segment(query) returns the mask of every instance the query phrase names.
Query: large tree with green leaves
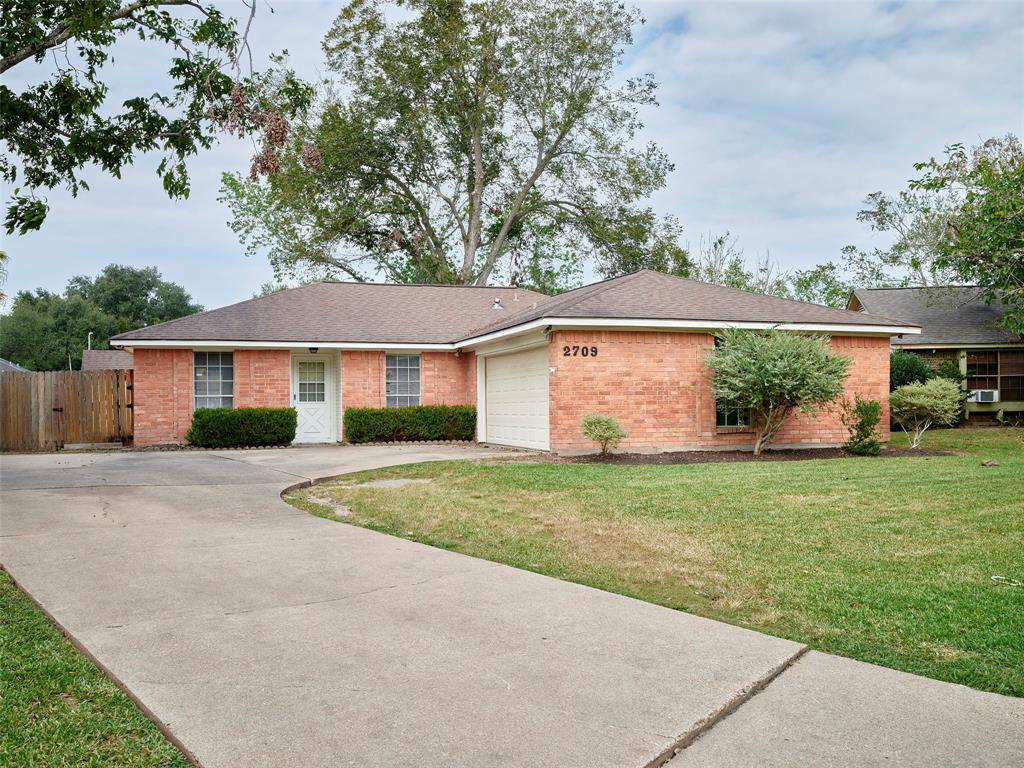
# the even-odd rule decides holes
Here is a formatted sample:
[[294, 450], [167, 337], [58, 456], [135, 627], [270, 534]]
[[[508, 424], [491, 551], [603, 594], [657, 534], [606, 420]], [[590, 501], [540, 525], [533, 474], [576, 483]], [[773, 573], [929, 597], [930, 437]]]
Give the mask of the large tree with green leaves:
[[1007, 327], [1024, 333], [1024, 150], [1016, 136], [1008, 135], [1002, 138], [992, 138], [969, 151], [961, 143], [949, 147], [943, 160], [932, 159], [915, 167], [923, 174], [910, 183], [913, 189], [940, 199], [947, 198], [955, 202], [942, 214], [942, 225], [934, 262], [937, 268], [950, 274], [956, 279], [977, 283], [982, 289], [982, 296], [987, 302], [1001, 301], [1006, 309], [1002, 323]]
[[0, 317], [0, 356], [34, 370], [53, 370], [80, 367], [82, 350], [86, 347], [91, 331], [93, 348], [107, 348], [109, 337], [121, 332], [195, 313], [203, 310], [180, 285], [163, 280], [156, 268], [137, 268], [111, 264], [95, 278], [81, 276], [70, 279], [63, 295], [41, 290], [19, 292], [14, 298], [10, 313]]
[[194, 302], [188, 292], [179, 284], [163, 280], [159, 271], [153, 267], [141, 268], [112, 264], [105, 267], [97, 277], [77, 276], [70, 279], [65, 292], [68, 297], [79, 296], [95, 305], [102, 311], [115, 320], [118, 333], [178, 318], [201, 311], [203, 307]]
[[363, 278], [377, 274], [394, 281], [484, 284], [495, 278], [551, 287], [571, 279], [581, 259], [666, 248], [677, 232], [672, 223], [659, 220], [641, 200], [662, 185], [672, 166], [657, 145], [638, 145], [639, 109], [655, 102], [655, 84], [651, 76], [621, 79], [615, 71], [641, 17], [615, 0], [401, 0], [396, 14], [382, 2], [355, 0], [346, 4], [323, 43], [334, 79], [322, 86], [316, 105], [283, 146], [258, 154], [251, 177], [225, 176], [225, 197], [233, 210], [233, 226], [251, 252], [266, 249], [279, 274], [315, 273]]
[[[0, 133], [4, 146], [0, 175], [14, 190], [6, 212], [6, 231], [23, 233], [40, 228], [48, 212], [44, 191], [63, 186], [75, 194], [88, 188], [81, 172], [92, 165], [115, 177], [142, 152], [161, 153], [158, 171], [167, 193], [175, 198], [189, 195], [186, 159], [213, 144], [219, 131], [262, 133], [264, 141], [273, 141], [283, 119], [308, 101], [309, 90], [283, 68], [264, 75], [252, 73], [246, 36], [256, 11], [256, 0], [241, 0], [239, 6], [248, 20], [240, 32], [237, 21], [206, 0], [4, 0], [0, 53], [0, 71], [7, 82], [0, 84]], [[112, 48], [123, 38], [141, 38], [154, 53], [168, 58], [168, 85], [155, 84], [117, 106], [108, 100]], [[12, 73], [28, 85], [16, 89], [10, 86]]]

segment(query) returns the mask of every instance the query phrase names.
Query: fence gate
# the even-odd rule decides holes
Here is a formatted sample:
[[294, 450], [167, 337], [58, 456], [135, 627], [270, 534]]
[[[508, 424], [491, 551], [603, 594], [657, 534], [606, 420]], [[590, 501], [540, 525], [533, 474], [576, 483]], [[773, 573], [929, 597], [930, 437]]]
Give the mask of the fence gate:
[[132, 370], [105, 370], [101, 371], [0, 372], [0, 450], [13, 451], [57, 450], [69, 444], [130, 442], [133, 432], [132, 389], [133, 374]]

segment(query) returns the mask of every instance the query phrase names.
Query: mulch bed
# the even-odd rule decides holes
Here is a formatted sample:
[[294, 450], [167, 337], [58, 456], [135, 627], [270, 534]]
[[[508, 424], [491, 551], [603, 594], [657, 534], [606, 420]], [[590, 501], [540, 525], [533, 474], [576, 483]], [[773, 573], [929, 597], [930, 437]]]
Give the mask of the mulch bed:
[[751, 451], [688, 451], [657, 453], [617, 453], [602, 457], [598, 454], [574, 456], [558, 456], [555, 461], [567, 463], [637, 465], [660, 464], [684, 464], [812, 460], [817, 459], [862, 458], [923, 457], [959, 455], [954, 452], [903, 448], [885, 448], [878, 457], [861, 456], [840, 448], [822, 448], [818, 449], [768, 450], [755, 457]]

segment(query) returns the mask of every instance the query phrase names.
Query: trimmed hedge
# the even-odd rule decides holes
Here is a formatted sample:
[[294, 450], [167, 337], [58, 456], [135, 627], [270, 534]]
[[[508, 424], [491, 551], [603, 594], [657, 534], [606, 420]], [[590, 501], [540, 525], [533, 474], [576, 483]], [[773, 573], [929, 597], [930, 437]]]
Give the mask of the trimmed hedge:
[[469, 405], [430, 405], [393, 408], [346, 408], [344, 414], [344, 427], [346, 440], [352, 443], [449, 440], [469, 441], [474, 438], [476, 422], [476, 407]]
[[191, 426], [186, 435], [187, 441], [195, 446], [210, 448], [286, 445], [294, 441], [297, 425], [297, 411], [293, 408], [277, 408], [256, 407], [252, 408], [202, 408], [195, 410]]

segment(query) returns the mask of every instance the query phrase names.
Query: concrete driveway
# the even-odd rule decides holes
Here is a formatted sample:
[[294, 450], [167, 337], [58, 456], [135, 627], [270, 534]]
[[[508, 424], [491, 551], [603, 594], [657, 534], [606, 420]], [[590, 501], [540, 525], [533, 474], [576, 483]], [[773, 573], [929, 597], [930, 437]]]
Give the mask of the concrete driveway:
[[254, 451], [3, 456], [0, 561], [32, 596], [154, 715], [203, 766], [413, 766], [636, 767], [659, 765], [681, 749], [671, 766], [1012, 765], [1024, 754], [1024, 702], [806, 651], [798, 644], [568, 583], [305, 515], [279, 500], [281, 489], [307, 479], [399, 463], [490, 455], [486, 449], [439, 446], [309, 448]]

